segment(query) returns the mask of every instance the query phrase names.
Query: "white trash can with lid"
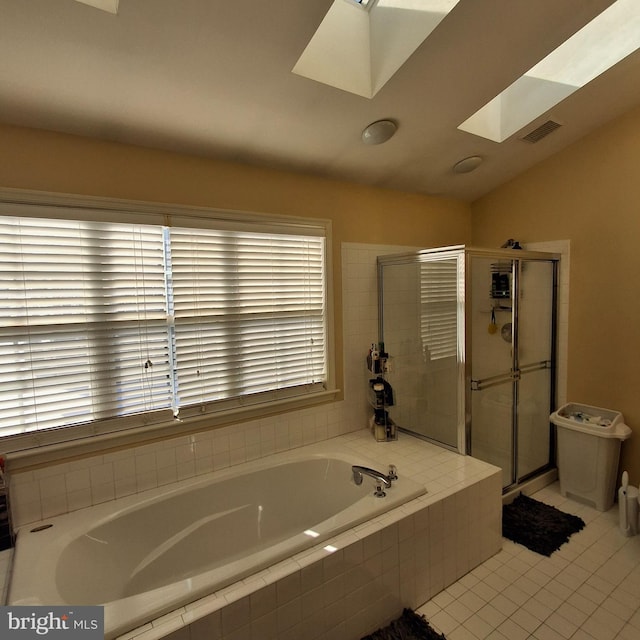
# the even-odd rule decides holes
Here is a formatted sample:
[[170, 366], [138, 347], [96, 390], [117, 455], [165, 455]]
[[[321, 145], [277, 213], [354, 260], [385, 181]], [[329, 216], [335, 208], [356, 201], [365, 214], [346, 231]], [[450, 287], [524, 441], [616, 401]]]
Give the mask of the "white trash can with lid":
[[568, 403], [550, 415], [551, 422], [558, 427], [557, 432], [558, 468], [561, 494], [566, 497], [571, 497], [590, 504], [600, 511], [607, 511], [613, 505], [615, 493], [621, 442], [631, 436], [631, 430], [625, 423], [621, 413], [607, 409], [574, 403]]

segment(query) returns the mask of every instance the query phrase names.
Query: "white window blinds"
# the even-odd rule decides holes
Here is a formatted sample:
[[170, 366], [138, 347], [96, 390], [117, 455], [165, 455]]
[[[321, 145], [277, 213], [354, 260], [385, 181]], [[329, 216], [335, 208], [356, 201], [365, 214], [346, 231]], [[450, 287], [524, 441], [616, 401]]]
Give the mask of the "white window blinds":
[[432, 360], [453, 356], [457, 355], [457, 312], [458, 302], [457, 289], [458, 285], [457, 258], [420, 263], [420, 292], [421, 322], [420, 331], [425, 352], [429, 354]]
[[190, 406], [201, 413], [209, 403], [242, 404], [264, 400], [263, 394], [276, 398], [321, 389], [326, 381], [325, 343], [324, 239], [320, 237], [253, 233], [243, 231], [176, 229], [170, 230], [171, 262], [175, 324], [176, 362], [178, 372], [178, 402], [181, 415], [188, 415]]
[[162, 239], [162, 231], [159, 227], [26, 218], [0, 217], [0, 285], [2, 292], [0, 324], [0, 434], [9, 435], [161, 409], [170, 409], [168, 344], [167, 340]]
[[219, 230], [0, 216], [0, 406], [0, 435], [5, 436], [73, 425], [90, 425], [92, 434], [202, 412], [307, 394], [326, 386], [325, 239], [321, 234], [273, 233], [231, 229], [227, 218]]

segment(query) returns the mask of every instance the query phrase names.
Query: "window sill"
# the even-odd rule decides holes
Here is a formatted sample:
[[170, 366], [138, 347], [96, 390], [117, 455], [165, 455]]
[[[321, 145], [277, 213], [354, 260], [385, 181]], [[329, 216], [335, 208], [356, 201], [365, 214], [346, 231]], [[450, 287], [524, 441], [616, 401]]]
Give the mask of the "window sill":
[[22, 472], [86, 457], [108, 453], [120, 450], [235, 424], [333, 402], [337, 399], [340, 391], [336, 389], [307, 395], [303, 397], [293, 398], [186, 418], [182, 420], [175, 420], [114, 432], [91, 436], [12, 451], [4, 449], [8, 473]]

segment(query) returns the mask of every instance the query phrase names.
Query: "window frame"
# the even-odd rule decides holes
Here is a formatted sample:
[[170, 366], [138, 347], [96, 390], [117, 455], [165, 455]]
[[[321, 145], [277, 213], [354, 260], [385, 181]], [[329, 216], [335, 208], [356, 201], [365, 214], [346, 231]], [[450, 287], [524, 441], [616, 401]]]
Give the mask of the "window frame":
[[264, 232], [283, 233], [294, 230], [323, 236], [325, 240], [325, 278], [327, 383], [325, 390], [294, 397], [283, 397], [279, 399], [227, 408], [200, 416], [180, 417], [165, 421], [155, 421], [151, 411], [147, 422], [144, 414], [137, 414], [136, 424], [127, 426], [126, 420], [117, 420], [120, 424], [107, 431], [96, 429], [96, 422], [58, 429], [37, 431], [0, 438], [0, 453], [11, 453], [12, 468], [48, 463], [74, 456], [92, 454], [156, 440], [161, 440], [236, 423], [244, 422], [334, 401], [340, 392], [336, 387], [335, 367], [332, 260], [332, 225], [329, 219], [309, 218], [251, 212], [98, 197], [7, 189], [0, 189], [0, 216], [12, 216], [109, 222], [200, 228], [205, 227], [236, 227], [244, 225]]

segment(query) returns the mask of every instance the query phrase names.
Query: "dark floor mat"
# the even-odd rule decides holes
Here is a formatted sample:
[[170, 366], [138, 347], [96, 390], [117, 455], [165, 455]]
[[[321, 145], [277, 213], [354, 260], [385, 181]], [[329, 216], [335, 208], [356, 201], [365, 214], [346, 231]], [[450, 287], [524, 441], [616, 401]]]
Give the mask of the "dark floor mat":
[[545, 504], [527, 496], [520, 494], [511, 504], [503, 506], [503, 536], [508, 539], [520, 544], [535, 552], [549, 556], [563, 544], [568, 542], [570, 536], [584, 528], [585, 524], [582, 519], [574, 515], [565, 513], [552, 506]]
[[378, 630], [372, 634], [366, 636], [361, 640], [446, 640], [445, 636], [436, 632], [424, 618], [410, 609], [404, 609], [402, 615], [387, 626]]

